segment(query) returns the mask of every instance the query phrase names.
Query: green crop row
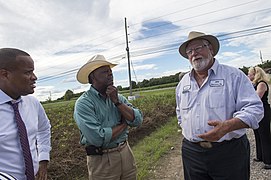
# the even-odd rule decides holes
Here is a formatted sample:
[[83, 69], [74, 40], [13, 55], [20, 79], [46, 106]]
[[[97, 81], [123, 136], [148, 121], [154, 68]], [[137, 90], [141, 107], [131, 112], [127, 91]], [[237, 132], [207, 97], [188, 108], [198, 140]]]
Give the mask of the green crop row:
[[[52, 143], [51, 160], [49, 168], [49, 179], [87, 179], [86, 156], [84, 149], [79, 143], [80, 137], [79, 130], [73, 119], [73, 113], [75, 100], [71, 101], [65, 101], [45, 104], [43, 105], [49, 119], [50, 119], [52, 127], [52, 137], [51, 139]], [[132, 104], [137, 107], [143, 112], [144, 118], [143, 125], [139, 128], [131, 129], [130, 132], [129, 141], [132, 147], [145, 137], [149, 135], [158, 128], [167, 123], [171, 117], [175, 115], [175, 98], [174, 89], [168, 89], [164, 90], [158, 90], [154, 91], [140, 92], [140, 97], [132, 101]], [[140, 168], [140, 162], [137, 162]]]

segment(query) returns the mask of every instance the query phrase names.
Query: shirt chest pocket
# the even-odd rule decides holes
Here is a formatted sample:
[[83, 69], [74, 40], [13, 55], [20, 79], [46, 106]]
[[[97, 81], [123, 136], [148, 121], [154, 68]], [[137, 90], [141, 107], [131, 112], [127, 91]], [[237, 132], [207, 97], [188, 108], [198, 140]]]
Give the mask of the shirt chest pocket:
[[197, 92], [189, 91], [185, 92], [181, 95], [181, 109], [185, 111], [185, 110], [189, 110], [192, 106], [197, 96]]
[[112, 116], [112, 115], [109, 110], [110, 109], [105, 108], [101, 108], [97, 107], [95, 110], [95, 115], [98, 119], [96, 120], [98, 121], [97, 124], [98, 122], [101, 126], [102, 127], [112, 127], [114, 124], [114, 116]]
[[221, 108], [225, 106], [225, 98], [231, 98], [229, 97], [225, 97], [224, 90], [223, 86], [219, 86], [221, 87], [211, 87], [209, 88], [207, 104], [208, 107], [213, 109], [217, 108]]

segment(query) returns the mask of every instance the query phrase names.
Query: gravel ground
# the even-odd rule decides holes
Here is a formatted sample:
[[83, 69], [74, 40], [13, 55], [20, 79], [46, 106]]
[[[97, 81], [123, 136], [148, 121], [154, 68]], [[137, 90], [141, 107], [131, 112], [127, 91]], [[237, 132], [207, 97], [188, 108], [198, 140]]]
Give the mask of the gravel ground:
[[[181, 141], [180, 139], [175, 142], [175, 143], [168, 154], [167, 154], [160, 159], [157, 165], [151, 168], [151, 174], [153, 174], [153, 177], [147, 179], [150, 180], [183, 180], [182, 163], [180, 149], [181, 145]], [[271, 180], [271, 170], [266, 170], [261, 167], [263, 167], [263, 163], [259, 162], [254, 162], [253, 159], [255, 156], [256, 151], [255, 153], [256, 148], [255, 145], [255, 141], [253, 132], [252, 128], [247, 130], [247, 135], [250, 142], [251, 150], [251, 176], [250, 180]], [[180, 134], [181, 136], [181, 131]]]
[[247, 130], [247, 135], [250, 142], [251, 150], [251, 161], [250, 159], [251, 165], [251, 176], [250, 180], [271, 180], [271, 170], [266, 170], [262, 168], [264, 164], [261, 162], [254, 162], [253, 159], [254, 158], [256, 157], [256, 149], [255, 140], [252, 128]]

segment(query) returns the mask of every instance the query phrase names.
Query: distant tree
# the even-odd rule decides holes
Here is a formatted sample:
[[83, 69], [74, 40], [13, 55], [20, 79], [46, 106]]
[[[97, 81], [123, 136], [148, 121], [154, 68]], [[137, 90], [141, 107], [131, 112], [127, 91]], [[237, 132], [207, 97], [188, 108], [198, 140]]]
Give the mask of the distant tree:
[[137, 88], [137, 85], [135, 81], [131, 81], [132, 86], [132, 90], [133, 89]]
[[[270, 69], [271, 67], [271, 61], [269, 60], [264, 61], [263, 63], [255, 65], [255, 66], [259, 66], [260, 67], [266, 71]], [[248, 72], [248, 70], [250, 67], [243, 66], [244, 67], [238, 69], [242, 70], [246, 75]]]
[[247, 76], [249, 67], [243, 66], [242, 68], [238, 68], [242, 71], [243, 71]]
[[180, 72], [178, 76], [178, 80], [180, 81], [187, 72]]
[[84, 92], [84, 91], [79, 93], [75, 93], [74, 92], [73, 97], [77, 97], [77, 98], [81, 96]]
[[51, 96], [49, 96], [46, 100], [46, 102], [52, 102]]
[[64, 100], [64, 96], [63, 96], [59, 98], [58, 97], [56, 101], [60, 101]]
[[271, 61], [269, 60], [268, 60], [264, 62], [262, 62], [264, 63], [257, 65], [263, 69], [266, 69], [271, 68]]
[[121, 85], [117, 86], [118, 91], [122, 91], [123, 89]]
[[149, 85], [149, 80], [144, 79], [142, 82], [139, 82], [139, 86], [142, 87], [148, 87]]
[[67, 90], [64, 96], [64, 100], [71, 100], [71, 97], [72, 99], [74, 94], [73, 91], [69, 90]]

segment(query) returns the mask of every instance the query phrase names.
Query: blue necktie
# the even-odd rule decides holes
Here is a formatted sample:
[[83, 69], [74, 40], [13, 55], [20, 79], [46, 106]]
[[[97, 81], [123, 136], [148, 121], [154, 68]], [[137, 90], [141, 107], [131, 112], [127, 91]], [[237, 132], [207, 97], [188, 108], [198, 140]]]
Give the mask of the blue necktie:
[[20, 115], [18, 108], [18, 102], [16, 103], [9, 102], [9, 104], [11, 104], [14, 110], [15, 118], [15, 120], [17, 124], [19, 135], [21, 145], [23, 153], [25, 164], [25, 174], [27, 178], [27, 180], [35, 180], [33, 164], [29, 143], [27, 135], [27, 131], [24, 123]]

